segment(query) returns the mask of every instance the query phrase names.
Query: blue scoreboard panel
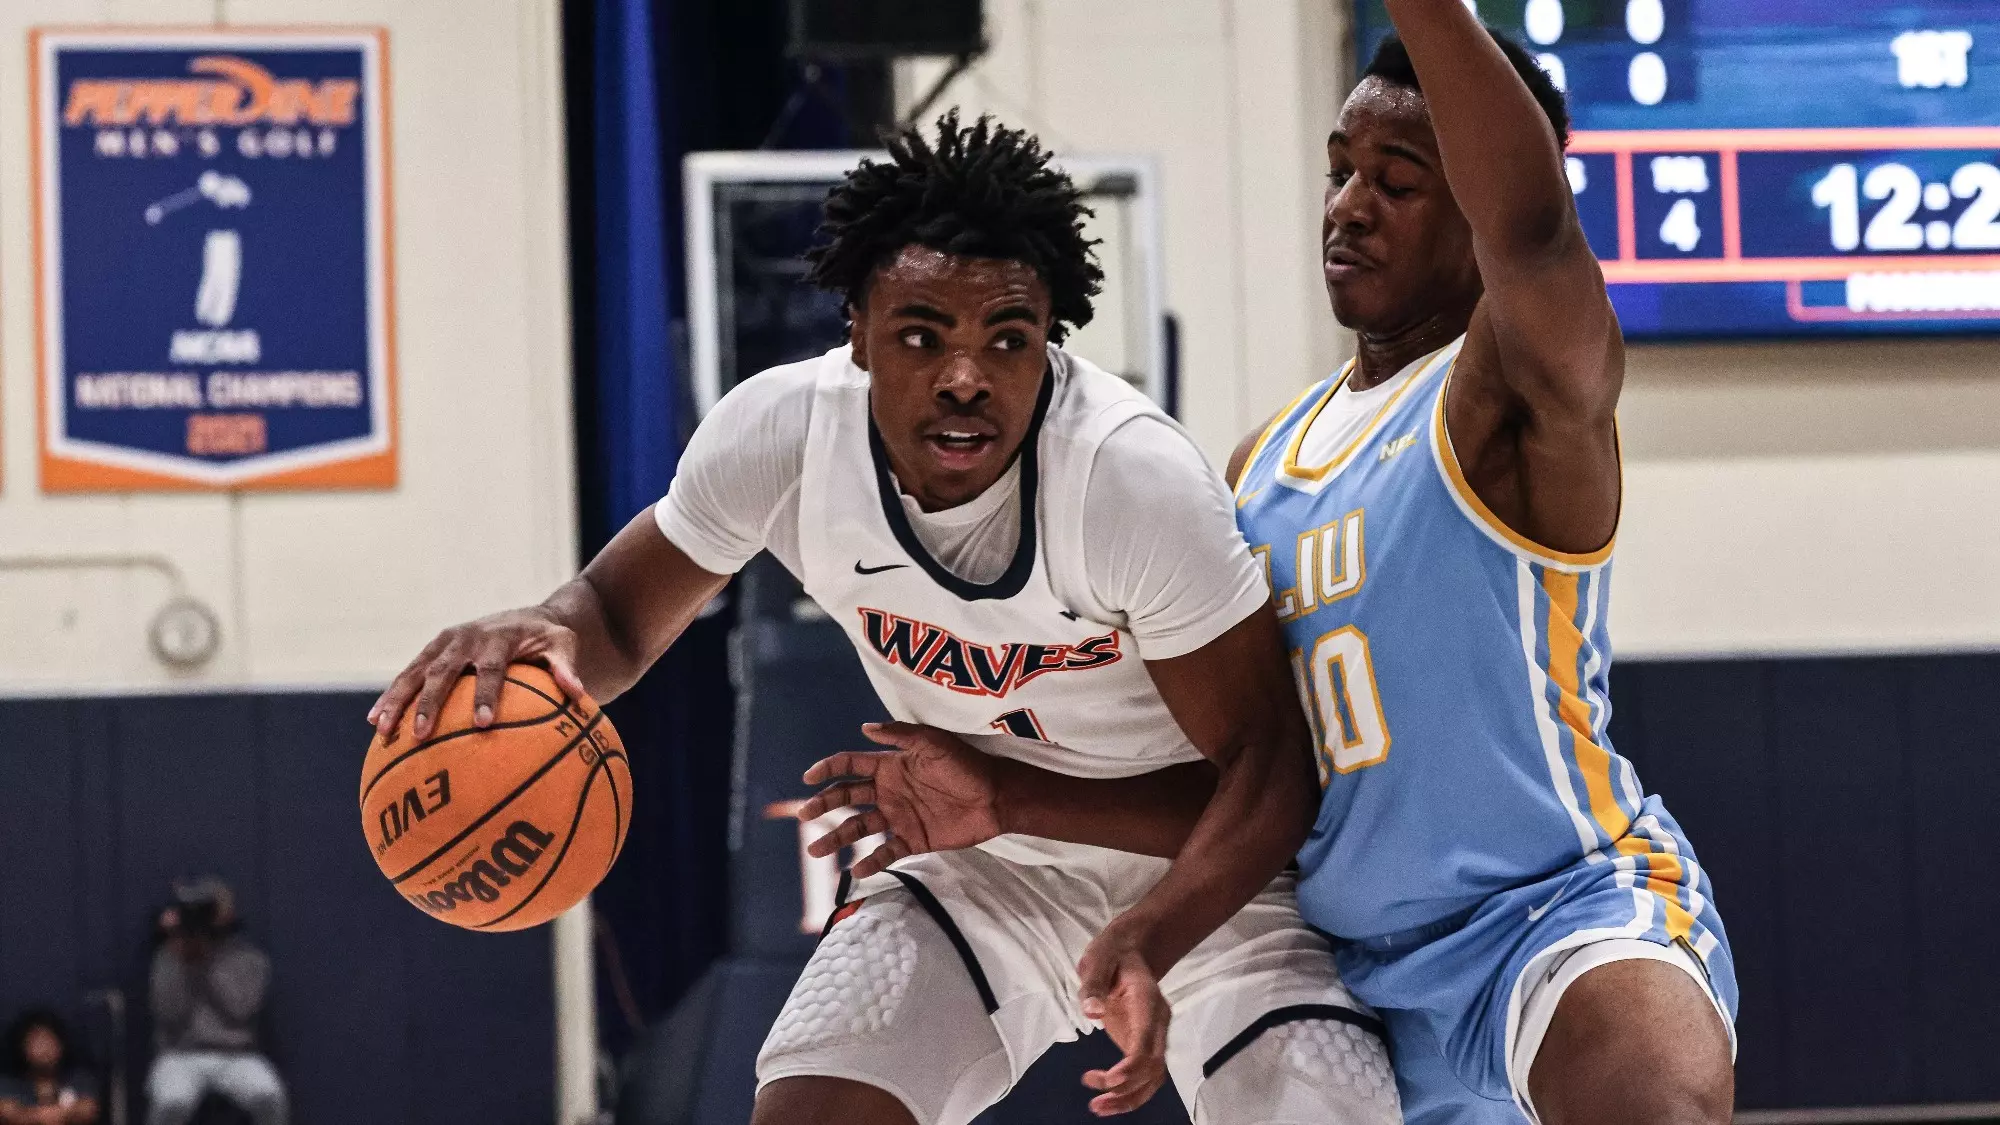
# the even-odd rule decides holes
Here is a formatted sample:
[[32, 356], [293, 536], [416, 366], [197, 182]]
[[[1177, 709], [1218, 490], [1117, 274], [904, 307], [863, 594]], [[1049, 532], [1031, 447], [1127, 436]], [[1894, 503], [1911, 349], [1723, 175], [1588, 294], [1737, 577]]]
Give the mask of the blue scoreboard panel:
[[[1578, 209], [1628, 336], [1638, 338], [1797, 336], [2000, 331], [2000, 0], [1476, 0], [1477, 15], [1528, 44], [1568, 95], [1576, 129], [1566, 162]], [[1356, 41], [1364, 64], [1391, 27], [1380, 0], [1359, 0]]]

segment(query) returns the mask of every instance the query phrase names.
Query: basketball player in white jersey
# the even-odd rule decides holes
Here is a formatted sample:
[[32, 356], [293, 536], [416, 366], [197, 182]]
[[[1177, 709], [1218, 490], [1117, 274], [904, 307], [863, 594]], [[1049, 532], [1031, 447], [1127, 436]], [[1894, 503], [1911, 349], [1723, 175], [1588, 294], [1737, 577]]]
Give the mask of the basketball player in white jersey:
[[[606, 700], [631, 685], [744, 563], [768, 548], [852, 639], [894, 722], [868, 732], [893, 752], [840, 755], [814, 769], [814, 783], [846, 775], [807, 808], [863, 807], [815, 849], [822, 854], [882, 834], [759, 1054], [757, 1125], [852, 1122], [962, 1125], [1002, 1097], [1046, 1047], [1103, 1024], [1126, 1054], [1114, 1068], [1084, 1076], [1100, 1115], [1135, 1109], [1170, 1075], [1196, 1123], [1400, 1122], [1380, 1025], [1341, 986], [1324, 941], [1301, 922], [1287, 863], [1305, 836], [1316, 799], [1310, 745], [1264, 580], [1236, 529], [1230, 492], [1180, 429], [1128, 385], [1058, 347], [1066, 328], [1087, 323], [1101, 276], [1081, 227], [1081, 195], [1031, 136], [951, 115], [933, 143], [908, 132], [831, 193], [810, 278], [845, 297], [853, 325], [849, 346], [751, 377], [716, 406], [690, 443], [670, 493], [544, 603], [445, 631], [410, 664], [370, 713], [385, 732], [412, 706], [420, 739], [458, 676], [476, 672], [475, 721], [488, 722], [508, 662], [540, 660], [568, 687]], [[949, 807], [954, 834], [909, 838], [888, 829], [925, 822], [896, 803]], [[893, 785], [918, 763], [926, 785]], [[875, 807], [876, 779], [899, 794]]]

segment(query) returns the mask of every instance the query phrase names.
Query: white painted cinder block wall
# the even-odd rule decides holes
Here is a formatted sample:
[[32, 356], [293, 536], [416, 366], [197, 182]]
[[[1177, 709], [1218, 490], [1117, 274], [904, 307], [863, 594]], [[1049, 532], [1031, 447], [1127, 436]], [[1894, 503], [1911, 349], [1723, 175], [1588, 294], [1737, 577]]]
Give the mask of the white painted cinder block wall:
[[[0, 459], [0, 637], [0, 694], [382, 683], [442, 624], [540, 597], [575, 569], [563, 160], [561, 57], [556, 0], [9, 0], [0, 5]], [[43, 496], [36, 479], [27, 30], [48, 25], [202, 25], [381, 25], [389, 30], [401, 484], [390, 492]], [[170, 590], [157, 571], [96, 565], [20, 571], [17, 560], [79, 555], [165, 559], [222, 619], [222, 649], [203, 670], [173, 675], [149, 654], [145, 627]]]
[[[1620, 654], [1642, 657], [2000, 648], [2000, 341], [1635, 346], [1622, 411], [1628, 486], [1613, 609]], [[941, 101], [1035, 129], [1057, 150], [1155, 153], [1164, 171], [1167, 306], [1183, 320], [1184, 419], [1218, 464], [1240, 436], [1336, 363], [1352, 347], [1325, 310], [1316, 255], [1324, 139], [1351, 78], [1345, 0], [986, 0], [992, 52]], [[940, 66], [927, 61], [905, 67], [898, 87], [906, 94], [925, 88]]]

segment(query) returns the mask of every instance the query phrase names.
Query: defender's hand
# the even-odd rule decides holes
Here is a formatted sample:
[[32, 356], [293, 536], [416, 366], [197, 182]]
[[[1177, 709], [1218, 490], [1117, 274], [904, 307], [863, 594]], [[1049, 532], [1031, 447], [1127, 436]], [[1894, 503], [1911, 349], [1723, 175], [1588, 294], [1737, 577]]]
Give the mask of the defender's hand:
[[588, 695], [574, 669], [577, 649], [577, 635], [540, 606], [499, 613], [444, 630], [410, 662], [372, 706], [367, 717], [384, 739], [391, 739], [404, 712], [414, 706], [413, 737], [420, 740], [430, 733], [447, 694], [467, 670], [475, 672], [474, 726], [485, 727], [493, 721], [507, 666], [518, 661], [543, 664], [560, 687], [575, 698]]
[[798, 818], [808, 822], [835, 808], [855, 807], [863, 810], [808, 845], [809, 855], [825, 857], [870, 835], [886, 834], [888, 841], [852, 865], [853, 877], [864, 878], [909, 855], [970, 847], [1001, 834], [998, 806], [998, 762], [949, 732], [913, 724], [894, 722], [864, 725], [863, 733], [874, 742], [897, 748], [889, 751], [838, 753], [816, 763], [803, 775], [806, 784], [819, 785], [844, 776], [860, 780], [831, 783], [803, 805]]
[[1131, 1112], [1146, 1103], [1166, 1080], [1166, 1049], [1171, 1011], [1156, 978], [1139, 948], [1136, 934], [1116, 921], [1090, 943], [1078, 965], [1083, 1013], [1090, 1019], [1099, 1020], [1125, 1057], [1110, 1069], [1086, 1072], [1082, 1081], [1088, 1087], [1102, 1092], [1090, 1102], [1091, 1112], [1102, 1117]]

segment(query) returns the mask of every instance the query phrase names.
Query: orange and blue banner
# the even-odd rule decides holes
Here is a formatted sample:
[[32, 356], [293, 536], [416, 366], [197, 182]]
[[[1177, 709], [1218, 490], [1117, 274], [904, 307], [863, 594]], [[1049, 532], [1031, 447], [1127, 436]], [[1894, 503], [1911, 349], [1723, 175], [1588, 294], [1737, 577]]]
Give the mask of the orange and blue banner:
[[51, 492], [151, 489], [387, 488], [397, 481], [386, 34], [376, 29], [205, 29], [42, 29], [32, 35], [41, 486]]

